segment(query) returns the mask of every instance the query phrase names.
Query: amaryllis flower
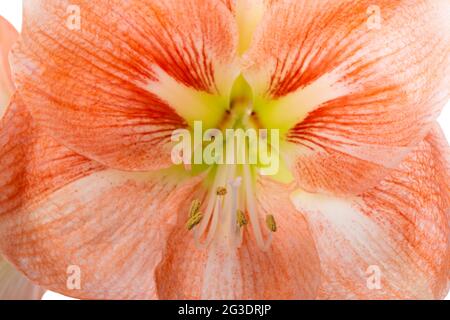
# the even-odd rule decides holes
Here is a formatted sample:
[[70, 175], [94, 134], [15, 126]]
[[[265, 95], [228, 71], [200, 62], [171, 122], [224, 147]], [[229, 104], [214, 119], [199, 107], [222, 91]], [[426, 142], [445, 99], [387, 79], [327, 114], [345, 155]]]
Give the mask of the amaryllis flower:
[[[73, 297], [103, 299], [212, 299], [352, 299], [443, 298], [449, 288], [450, 252], [449, 239], [450, 167], [449, 149], [436, 120], [450, 96], [450, 4], [448, 0], [227, 0], [24, 0], [24, 30], [10, 57], [16, 91], [0, 125], [0, 252], [35, 284]], [[279, 155], [280, 165], [276, 175], [262, 175], [263, 164], [175, 165], [172, 158], [174, 148], [173, 133], [182, 129], [192, 130], [198, 120], [207, 129], [261, 129], [280, 130], [280, 147], [270, 149]], [[379, 12], [379, 25], [372, 27], [368, 13], [375, 1]]]

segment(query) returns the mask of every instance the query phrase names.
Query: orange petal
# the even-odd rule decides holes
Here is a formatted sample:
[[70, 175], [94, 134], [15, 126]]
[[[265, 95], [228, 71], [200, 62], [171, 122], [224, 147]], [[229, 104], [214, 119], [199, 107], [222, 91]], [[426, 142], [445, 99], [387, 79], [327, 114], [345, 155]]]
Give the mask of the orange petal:
[[40, 300], [45, 293], [45, 289], [39, 287], [31, 283], [29, 280], [16, 270], [6, 261], [0, 256], [0, 300]]
[[166, 258], [158, 269], [157, 276], [158, 291], [161, 299], [314, 299], [319, 283], [320, 268], [317, 253], [304, 217], [296, 212], [289, 199], [289, 194], [285, 186], [267, 180], [260, 182], [257, 189], [258, 203], [258, 209], [262, 220], [268, 214], [273, 214], [276, 219], [278, 230], [273, 236], [272, 245], [268, 252], [263, 252], [257, 245], [249, 225], [244, 233], [244, 241], [240, 249], [230, 249], [225, 242], [213, 242], [208, 249], [198, 249], [195, 245], [192, 235], [182, 227], [177, 228], [170, 238]]
[[359, 197], [349, 198], [342, 198], [298, 192], [293, 198], [297, 208], [306, 215], [317, 245], [322, 267], [322, 283], [319, 298], [336, 299], [441, 299], [447, 295], [450, 284], [450, 245], [449, 241], [450, 175], [450, 149], [438, 125], [401, 164], [396, 170], [377, 186]]
[[450, 2], [445, 0], [424, 0], [412, 2], [405, 0], [356, 1], [344, 0], [305, 1], [286, 0], [277, 2], [265, 16], [248, 53], [246, 77], [256, 91], [258, 116], [263, 125], [282, 129], [292, 148], [290, 155], [296, 160], [291, 164], [303, 189], [336, 194], [359, 194], [380, 180], [389, 170], [397, 166], [412, 147], [422, 140], [450, 97], [450, 31]]
[[2, 17], [0, 15], [0, 119], [1, 119], [8, 105], [11, 96], [14, 91], [14, 85], [11, 78], [11, 71], [9, 63], [9, 53], [11, 49], [13, 44], [18, 38], [18, 33], [10, 23]]
[[[154, 285], [153, 273], [163, 254], [169, 232], [174, 227], [177, 209], [192, 192], [194, 181], [184, 183], [185, 176], [175, 175], [171, 172], [151, 173], [129, 173], [110, 170], [69, 150], [42, 133], [31, 121], [31, 117], [20, 101], [15, 100], [0, 126], [0, 187], [2, 191], [0, 198], [0, 250], [17, 268], [33, 281], [51, 290], [73, 297], [101, 299], [153, 298], [157, 297]], [[80, 288], [76, 279], [80, 275]]]
[[236, 3], [236, 0], [219, 0], [222, 2], [226, 5], [228, 9], [234, 12]]
[[101, 0], [92, 5], [92, 1], [82, 0], [73, 1], [51, 0], [24, 0], [24, 25], [23, 38], [13, 51], [14, 73], [20, 94], [32, 110], [32, 114], [54, 138], [81, 154], [114, 168], [129, 170], [147, 170], [170, 166], [171, 136], [173, 130], [184, 127], [199, 115], [210, 114], [220, 116], [221, 108], [207, 103], [231, 89], [235, 72], [231, 65], [235, 57], [237, 42], [233, 17], [224, 5], [213, 0], [197, 1], [193, 0], [181, 1], [134, 0], [130, 1]]

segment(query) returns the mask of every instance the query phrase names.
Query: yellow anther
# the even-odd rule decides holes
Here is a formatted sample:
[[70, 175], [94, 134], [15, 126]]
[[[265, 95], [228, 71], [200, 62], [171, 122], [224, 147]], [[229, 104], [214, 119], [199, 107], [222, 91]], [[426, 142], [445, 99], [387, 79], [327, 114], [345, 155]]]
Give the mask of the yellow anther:
[[275, 232], [277, 231], [277, 227], [275, 219], [273, 215], [267, 215], [266, 218], [266, 224], [268, 228], [271, 232]]
[[227, 193], [227, 189], [223, 187], [218, 187], [216, 193], [219, 196], [225, 196]]
[[199, 212], [201, 206], [201, 202], [197, 199], [196, 199], [192, 201], [189, 212], [189, 217], [191, 217], [197, 213]]
[[189, 231], [191, 230], [200, 223], [203, 217], [203, 215], [201, 212], [197, 212], [190, 216], [186, 224], [186, 226]]
[[237, 210], [237, 222], [238, 226], [242, 228], [248, 224], [248, 221], [243, 211], [239, 210]]

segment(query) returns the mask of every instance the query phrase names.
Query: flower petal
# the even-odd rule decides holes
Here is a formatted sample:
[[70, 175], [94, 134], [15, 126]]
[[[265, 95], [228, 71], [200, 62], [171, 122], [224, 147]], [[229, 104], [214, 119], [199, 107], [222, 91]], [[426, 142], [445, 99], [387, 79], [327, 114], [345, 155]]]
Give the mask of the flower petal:
[[339, 194], [359, 194], [365, 191], [398, 165], [414, 145], [422, 140], [450, 97], [450, 37], [450, 3], [445, 0], [423, 0], [411, 2], [406, 0], [315, 1], [282, 0], [273, 5], [263, 20], [247, 56], [246, 78], [256, 91], [256, 107], [259, 120], [264, 126], [282, 129], [290, 147], [289, 156], [296, 159], [291, 163], [301, 187], [312, 192]]
[[10, 23], [2, 17], [0, 15], [0, 119], [2, 118], [5, 112], [9, 102], [11, 96], [14, 91], [14, 85], [11, 79], [11, 71], [9, 63], [9, 53], [11, 49], [13, 44], [18, 38], [18, 33]]
[[402, 163], [399, 168], [377, 186], [359, 197], [351, 198], [342, 198], [299, 192], [293, 198], [299, 211], [306, 215], [318, 247], [323, 273], [319, 298], [336, 299], [442, 299], [448, 292], [450, 281], [449, 267], [450, 263], [449, 221], [450, 195], [450, 149], [438, 125]]
[[54, 138], [81, 154], [114, 168], [128, 170], [148, 170], [170, 166], [171, 134], [176, 129], [185, 127], [193, 121], [203, 117], [212, 123], [225, 110], [222, 95], [231, 89], [236, 70], [232, 68], [237, 44], [235, 28], [232, 15], [223, 4], [214, 0], [195, 1], [119, 0], [101, 0], [94, 3], [87, 0], [24, 0], [24, 29], [22, 39], [13, 51], [14, 73], [18, 89], [26, 104], [30, 106], [33, 116]]
[[[0, 187], [2, 191], [0, 198], [0, 250], [17, 268], [33, 281], [51, 290], [76, 298], [107, 299], [155, 298], [153, 271], [161, 259], [169, 232], [173, 227], [178, 208], [197, 185], [193, 186], [195, 180], [186, 183], [186, 175], [179, 175], [168, 169], [160, 173], [128, 173], [108, 169], [67, 149], [41, 132], [32, 122], [26, 108], [16, 99], [2, 122], [0, 129]], [[76, 282], [79, 275], [80, 287]]]
[[230, 11], [234, 12], [236, 3], [236, 0], [221, 0], [219, 1], [223, 2]]
[[39, 287], [33, 284], [24, 276], [16, 270], [6, 261], [0, 256], [0, 300], [40, 300], [45, 293], [45, 289]]
[[196, 248], [192, 235], [186, 229], [181, 227], [176, 229], [170, 239], [165, 259], [158, 269], [157, 274], [157, 282], [160, 298], [165, 299], [314, 299], [319, 283], [320, 268], [317, 253], [304, 217], [298, 214], [290, 202], [286, 187], [277, 183], [267, 180], [260, 183], [257, 191], [259, 212], [263, 219], [269, 213], [275, 216], [278, 227], [278, 232], [274, 233], [272, 245], [268, 252], [263, 252], [257, 245], [249, 225], [244, 233], [244, 241], [240, 249], [231, 249], [218, 239], [206, 249]]

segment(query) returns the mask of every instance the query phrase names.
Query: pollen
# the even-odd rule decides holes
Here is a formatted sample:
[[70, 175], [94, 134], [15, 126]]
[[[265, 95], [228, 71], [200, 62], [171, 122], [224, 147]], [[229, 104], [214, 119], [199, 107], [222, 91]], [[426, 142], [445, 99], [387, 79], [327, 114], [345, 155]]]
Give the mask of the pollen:
[[266, 224], [268, 228], [271, 232], [275, 232], [277, 231], [277, 227], [275, 219], [273, 215], [267, 215], [266, 220]]
[[196, 199], [192, 201], [189, 211], [189, 218], [186, 224], [187, 230], [191, 230], [200, 223], [203, 217], [203, 215], [200, 211], [201, 203], [198, 199]]
[[203, 218], [203, 214], [199, 211], [190, 216], [186, 224], [186, 226], [189, 231], [191, 230], [200, 223]]
[[196, 199], [192, 201], [189, 212], [189, 217], [191, 217], [197, 213], [199, 212], [201, 206], [201, 202], [197, 199]]
[[241, 228], [247, 225], [248, 223], [248, 221], [243, 211], [241, 210], [237, 210], [237, 223], [240, 228]]
[[225, 196], [227, 193], [227, 189], [224, 187], [218, 187], [216, 193], [219, 196]]

